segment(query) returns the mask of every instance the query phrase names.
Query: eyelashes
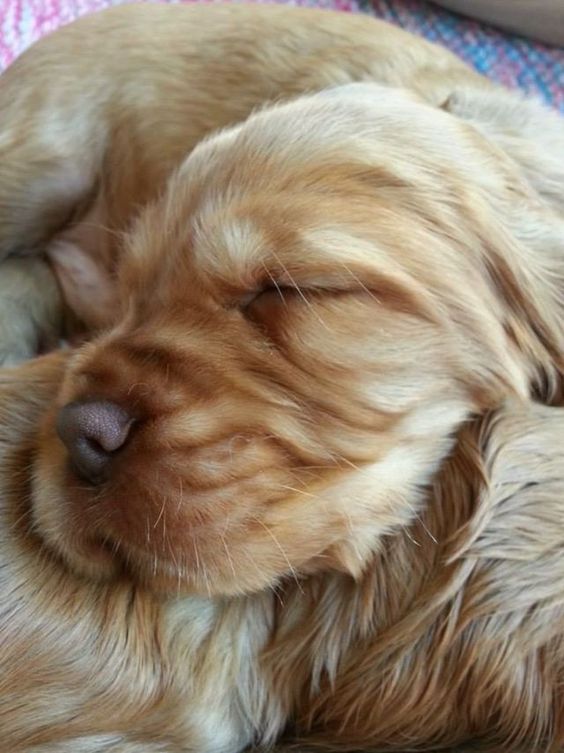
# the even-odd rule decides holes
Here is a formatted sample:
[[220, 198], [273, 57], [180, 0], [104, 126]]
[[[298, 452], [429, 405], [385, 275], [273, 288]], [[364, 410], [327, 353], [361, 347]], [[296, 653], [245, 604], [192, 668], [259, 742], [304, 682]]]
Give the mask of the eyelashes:
[[244, 314], [262, 311], [278, 311], [282, 314], [283, 308], [302, 304], [313, 309], [316, 303], [330, 298], [369, 297], [378, 304], [382, 303], [381, 297], [374, 291], [362, 283], [360, 279], [354, 276], [354, 284], [350, 284], [348, 280], [344, 282], [326, 277], [325, 284], [306, 283], [300, 286], [292, 277], [289, 282], [287, 278], [283, 282], [279, 282], [269, 274], [268, 279], [264, 280], [263, 284], [232, 300], [231, 306], [238, 309]]
[[282, 305], [286, 305], [296, 297], [305, 299], [311, 291], [298, 288], [294, 286], [272, 284], [255, 291], [250, 292], [244, 296], [239, 302], [240, 309], [244, 312], [249, 310], [254, 306], [267, 303], [278, 303]]

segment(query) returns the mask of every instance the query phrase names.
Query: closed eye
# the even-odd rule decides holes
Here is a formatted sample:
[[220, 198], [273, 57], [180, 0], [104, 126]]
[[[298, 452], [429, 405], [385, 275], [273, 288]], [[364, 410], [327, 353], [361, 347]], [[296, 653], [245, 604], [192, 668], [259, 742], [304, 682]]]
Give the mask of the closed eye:
[[264, 287], [259, 290], [251, 291], [241, 298], [239, 304], [242, 311], [245, 311], [255, 304], [267, 302], [278, 302], [286, 306], [290, 300], [297, 296], [306, 300], [307, 290], [300, 289], [295, 286], [281, 285], [275, 283]]

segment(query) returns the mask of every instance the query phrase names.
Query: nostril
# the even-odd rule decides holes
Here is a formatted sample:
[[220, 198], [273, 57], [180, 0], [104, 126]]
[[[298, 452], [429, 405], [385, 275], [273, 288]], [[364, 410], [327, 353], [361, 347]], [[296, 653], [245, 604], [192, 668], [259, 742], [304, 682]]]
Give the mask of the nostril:
[[67, 448], [72, 463], [80, 476], [93, 483], [99, 483], [107, 476], [113, 455], [124, 446], [128, 438], [133, 420], [123, 408], [109, 401], [86, 401], [71, 403], [62, 408], [58, 415], [57, 428], [59, 436]]

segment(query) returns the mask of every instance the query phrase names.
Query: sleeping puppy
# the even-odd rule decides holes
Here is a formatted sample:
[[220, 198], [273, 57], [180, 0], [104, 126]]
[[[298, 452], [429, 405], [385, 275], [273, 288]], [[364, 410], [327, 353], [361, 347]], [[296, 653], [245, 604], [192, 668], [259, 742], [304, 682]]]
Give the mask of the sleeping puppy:
[[192, 596], [165, 599], [123, 577], [106, 584], [80, 579], [50, 552], [32, 529], [30, 501], [34, 456], [42, 448], [36, 425], [56, 396], [66, 367], [64, 355], [53, 354], [0, 374], [0, 632], [0, 732], [4, 750], [16, 753], [236, 753], [252, 741], [270, 743], [285, 730], [330, 750], [438, 750], [467, 738], [479, 738], [487, 750], [526, 753], [563, 748], [562, 722], [564, 537], [564, 466], [562, 462], [563, 409], [514, 402], [461, 428], [454, 452], [435, 477], [410, 524], [390, 530], [360, 577], [328, 572], [281, 582], [277, 588], [231, 599]]
[[[84, 318], [107, 330], [71, 356], [55, 401], [47, 410], [34, 446], [30, 520], [47, 553], [90, 581], [96, 595], [134, 586], [150, 604], [173, 605], [201, 635], [173, 628], [183, 647], [165, 652], [167, 668], [189, 668], [191, 682], [154, 669], [167, 687], [181, 688], [180, 699], [151, 684], [150, 697], [163, 702], [160, 722], [119, 721], [105, 708], [97, 722], [88, 722], [80, 698], [65, 721], [56, 733], [39, 698], [34, 717], [42, 718], [50, 736], [129, 734], [182, 749], [197, 734], [192, 750], [237, 750], [255, 738], [272, 739], [290, 722], [301, 732], [348, 750], [453, 744], [475, 735], [499, 747], [562, 745], [562, 562], [558, 504], [541, 507], [487, 492], [478, 418], [512, 400], [557, 402], [563, 378], [563, 124], [546, 110], [457, 73], [448, 91], [432, 77], [408, 89], [370, 83], [341, 86], [270, 107], [201, 143], [170, 175], [143, 184], [150, 150], [127, 150], [123, 133], [97, 154], [95, 137], [106, 127], [83, 111], [76, 132], [89, 134], [72, 160], [56, 158], [45, 182], [18, 183], [4, 236], [7, 251], [41, 244], [71, 210], [76, 222], [51, 241], [50, 250], [69, 302], [82, 300]], [[76, 183], [49, 181], [58, 169], [81, 168], [80, 156], [107, 167], [76, 205], [57, 199]], [[127, 633], [151, 655], [162, 629]], [[123, 711], [111, 688], [99, 691], [118, 715]], [[10, 144], [15, 176], [27, 169]], [[109, 659], [98, 642], [91, 651], [106, 664]], [[37, 202], [19, 202], [35, 186]], [[124, 662], [144, 675], [143, 662]], [[171, 732], [176, 718], [189, 727]]]
[[75, 353], [53, 410], [45, 421], [35, 473], [34, 520], [48, 544], [74, 568], [90, 576], [112, 577], [124, 567], [156, 590], [232, 595], [267, 589], [285, 577], [339, 570], [359, 578], [387, 532], [412, 522], [422, 491], [452, 446], [452, 436], [469, 417], [496, 408], [510, 397], [551, 399], [562, 379], [564, 224], [540, 180], [539, 191], [518, 164], [468, 124], [402, 90], [371, 84], [351, 84], [270, 108], [198, 145], [169, 181], [163, 196], [143, 209], [121, 251], [116, 299], [118, 324]]

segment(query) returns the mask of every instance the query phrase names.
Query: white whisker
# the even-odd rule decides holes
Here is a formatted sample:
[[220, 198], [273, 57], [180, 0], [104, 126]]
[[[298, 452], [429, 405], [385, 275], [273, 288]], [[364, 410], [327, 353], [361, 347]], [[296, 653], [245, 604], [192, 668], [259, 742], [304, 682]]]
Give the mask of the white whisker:
[[166, 499], [163, 498], [163, 500], [161, 508], [158, 516], [153, 526], [153, 529], [156, 529], [162, 517], [163, 517], [166, 503]]
[[176, 509], [177, 515], [180, 511], [181, 507], [183, 503], [183, 484], [182, 479], [179, 475], [178, 479], [179, 485], [179, 497], [177, 507]]
[[301, 594], [305, 593], [298, 578], [297, 574], [288, 557], [284, 549], [275, 535], [271, 530], [264, 522], [254, 516], [253, 518], [256, 522], [263, 527], [263, 528], [272, 539], [284, 558], [291, 573]]
[[281, 261], [274, 251], [271, 251], [274, 257], [280, 265], [282, 269], [287, 276], [292, 286], [306, 305], [307, 305], [321, 325], [328, 331], [331, 331], [307, 298], [289, 271]]
[[233, 561], [230, 554], [227, 543], [223, 535], [221, 535], [221, 539], [232, 573], [235, 580], [237, 577]]
[[347, 265], [343, 263], [342, 266], [346, 269], [349, 274], [359, 285], [365, 292], [379, 304], [381, 304], [381, 300], [368, 288], [366, 286], [352, 271]]
[[267, 274], [278, 293], [284, 305], [287, 307], [287, 302], [279, 285], [275, 279], [266, 267], [264, 267]]

